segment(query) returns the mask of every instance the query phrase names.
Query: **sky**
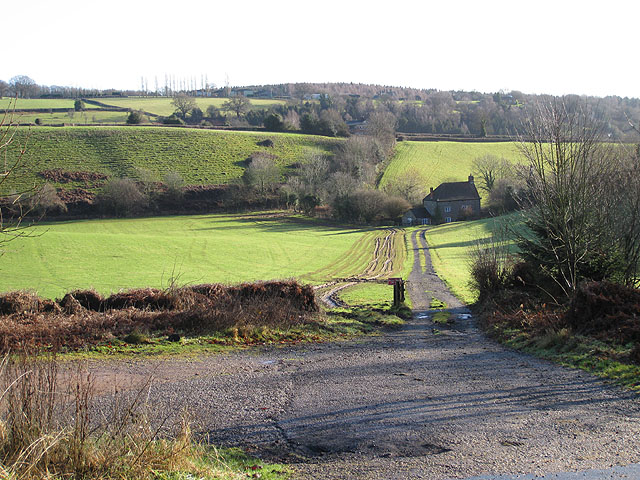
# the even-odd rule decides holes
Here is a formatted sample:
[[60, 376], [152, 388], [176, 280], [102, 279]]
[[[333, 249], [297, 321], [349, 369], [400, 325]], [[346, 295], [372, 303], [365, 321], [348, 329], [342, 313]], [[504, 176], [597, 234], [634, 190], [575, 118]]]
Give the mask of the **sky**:
[[424, 1], [298, 0], [184, 0], [171, 2], [158, 0], [111, 0], [107, 2], [66, 0], [3, 0], [1, 9], [3, 45], [0, 79], [7, 81], [15, 75], [27, 75], [40, 84], [97, 88], [140, 89], [142, 76], [153, 90], [156, 76], [161, 86], [166, 76], [207, 78], [211, 84], [236, 86], [304, 82], [350, 82], [410, 87], [489, 92], [518, 90], [527, 93], [567, 94], [640, 97], [640, 30], [636, 27], [640, 13], [640, 2], [634, 0], [595, 2], [564, 0], [457, 0]]

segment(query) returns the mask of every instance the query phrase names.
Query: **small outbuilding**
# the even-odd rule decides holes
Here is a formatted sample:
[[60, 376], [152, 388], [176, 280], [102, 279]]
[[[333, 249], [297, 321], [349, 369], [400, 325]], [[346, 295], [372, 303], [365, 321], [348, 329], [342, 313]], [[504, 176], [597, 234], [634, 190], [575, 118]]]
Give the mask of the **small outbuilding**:
[[428, 211], [423, 206], [419, 206], [411, 209], [405, 213], [402, 217], [402, 221], [403, 225], [431, 225], [431, 217]]

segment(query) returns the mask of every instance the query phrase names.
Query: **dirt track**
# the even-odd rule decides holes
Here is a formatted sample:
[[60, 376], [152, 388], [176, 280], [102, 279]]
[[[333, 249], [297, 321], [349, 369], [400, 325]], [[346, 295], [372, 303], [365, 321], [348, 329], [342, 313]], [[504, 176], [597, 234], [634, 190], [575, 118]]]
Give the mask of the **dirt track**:
[[338, 295], [341, 291], [358, 283], [367, 282], [374, 282], [384, 276], [388, 276], [394, 271], [394, 254], [393, 250], [394, 246], [394, 237], [398, 234], [398, 230], [391, 228], [384, 238], [377, 238], [375, 242], [374, 250], [372, 259], [362, 272], [352, 278], [333, 281], [314, 287], [319, 293], [321, 301], [330, 308], [345, 306], [344, 302], [340, 299]]
[[[178, 412], [185, 406], [196, 414], [196, 429], [216, 444], [241, 446], [255, 455], [291, 463], [297, 471], [296, 478], [349, 479], [463, 478], [479, 474], [535, 473], [602, 468], [640, 461], [640, 403], [638, 395], [620, 390], [582, 372], [567, 369], [506, 349], [486, 338], [429, 267], [421, 274], [417, 255], [409, 290], [416, 308], [416, 317], [401, 329], [382, 336], [340, 343], [265, 349], [197, 359], [162, 362], [145, 361], [120, 363], [98, 369], [102, 374], [137, 375], [142, 379], [154, 365], [157, 379], [149, 396], [157, 413]], [[433, 295], [450, 305], [457, 321], [451, 326], [433, 325], [426, 310]], [[428, 253], [420, 234], [412, 236], [416, 254]]]

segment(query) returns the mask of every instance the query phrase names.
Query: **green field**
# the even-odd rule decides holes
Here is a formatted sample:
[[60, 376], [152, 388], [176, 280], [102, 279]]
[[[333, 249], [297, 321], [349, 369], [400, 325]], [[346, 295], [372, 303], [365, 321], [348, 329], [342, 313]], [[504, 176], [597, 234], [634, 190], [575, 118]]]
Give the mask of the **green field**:
[[[172, 97], [129, 97], [127, 98], [97, 98], [96, 100], [107, 105], [138, 110], [142, 110], [156, 115], [167, 116], [171, 115], [177, 109], [172, 104]], [[218, 108], [221, 108], [223, 103], [227, 102], [229, 98], [193, 98], [199, 107], [204, 113], [209, 105], [213, 105]], [[285, 100], [259, 99], [250, 99], [253, 109], [259, 109], [268, 108], [273, 105], [284, 104]]]
[[343, 290], [339, 293], [339, 297], [350, 306], [357, 306], [369, 308], [389, 308], [393, 303], [393, 286], [390, 286], [385, 283], [361, 283]]
[[513, 162], [518, 162], [521, 158], [516, 142], [492, 142], [488, 143], [456, 142], [445, 141], [439, 142], [426, 142], [406, 141], [397, 143], [396, 153], [383, 175], [380, 182], [380, 188], [406, 173], [414, 171], [425, 180], [425, 195], [430, 187], [436, 188], [440, 183], [447, 181], [465, 181], [473, 169], [472, 164], [474, 158], [489, 154], [505, 158]]
[[[21, 169], [3, 186], [5, 194], [41, 180], [37, 172], [57, 168], [69, 171], [87, 171], [98, 172], [113, 176], [139, 178], [141, 169], [149, 172], [152, 180], [162, 180], [168, 172], [178, 172], [187, 184], [226, 184], [242, 176], [246, 159], [254, 152], [263, 151], [275, 155], [277, 164], [284, 167], [304, 160], [306, 155], [313, 152], [331, 152], [342, 140], [316, 136], [280, 133], [224, 132], [208, 130], [157, 127], [42, 127], [29, 130], [19, 129], [16, 145], [29, 134], [28, 145]], [[274, 142], [274, 147], [261, 147], [256, 143], [269, 138]], [[64, 184], [55, 187], [68, 188], [74, 185]]]
[[244, 281], [293, 278], [310, 281], [308, 274], [336, 261], [354, 246], [368, 232], [358, 229], [329, 226], [305, 218], [247, 214], [243, 215], [213, 215], [77, 221], [42, 224], [31, 230], [37, 237], [17, 239], [5, 246], [5, 253], [0, 259], [0, 291], [30, 288], [47, 297], [60, 296], [71, 289], [92, 287], [104, 294], [132, 287], [168, 287], [171, 277], [176, 277], [179, 285], [216, 282], [232, 283]]
[[[21, 99], [23, 98], [16, 99], [12, 97], [0, 97], [0, 109], [4, 110], [10, 107], [20, 110], [33, 109], [51, 109], [58, 108], [73, 109], [75, 100], [73, 99]], [[97, 107], [86, 104], [84, 109], [99, 108]], [[16, 101], [14, 106], [13, 102], [15, 99]]]
[[13, 122], [23, 124], [35, 124], [36, 119], [40, 119], [41, 125], [56, 125], [65, 124], [69, 125], [80, 124], [125, 124], [128, 116], [127, 112], [107, 111], [87, 110], [83, 112], [74, 112], [72, 116], [64, 112], [43, 113], [23, 112], [17, 112], [13, 117]]
[[501, 231], [506, 224], [512, 226], [522, 221], [518, 213], [505, 216], [474, 221], [450, 223], [427, 229], [426, 238], [430, 248], [432, 262], [435, 270], [457, 297], [468, 304], [473, 303], [477, 298], [477, 294], [469, 287], [470, 277], [470, 250], [481, 241], [489, 239], [494, 232]]

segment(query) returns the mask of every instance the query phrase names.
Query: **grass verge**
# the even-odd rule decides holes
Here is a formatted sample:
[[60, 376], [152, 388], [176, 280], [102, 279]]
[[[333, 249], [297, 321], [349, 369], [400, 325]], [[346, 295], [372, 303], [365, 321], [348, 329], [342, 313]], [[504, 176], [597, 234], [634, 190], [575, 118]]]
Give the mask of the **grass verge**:
[[633, 344], [619, 345], [614, 345], [600, 341], [591, 337], [576, 334], [565, 328], [555, 331], [538, 334], [503, 324], [493, 324], [488, 329], [488, 333], [505, 345], [567, 367], [579, 369], [586, 371], [623, 387], [640, 391], [640, 365], [630, 363], [628, 359], [633, 349]]

